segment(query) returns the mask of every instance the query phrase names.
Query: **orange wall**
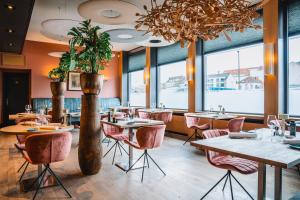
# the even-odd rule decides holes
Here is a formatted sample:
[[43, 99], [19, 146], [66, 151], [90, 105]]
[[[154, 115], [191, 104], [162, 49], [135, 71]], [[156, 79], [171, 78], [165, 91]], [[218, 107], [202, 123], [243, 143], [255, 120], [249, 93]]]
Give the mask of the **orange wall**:
[[[14, 68], [31, 69], [31, 78], [32, 76], [31, 85], [31, 98], [42, 98], [51, 97], [50, 84], [50, 80], [47, 76], [48, 72], [53, 68], [58, 66], [59, 59], [48, 55], [49, 52], [58, 51], [65, 51], [69, 49], [68, 46], [55, 44], [46, 43], [31, 41], [25, 41], [25, 42], [22, 54], [25, 56], [26, 62], [25, 66], [20, 67], [10, 66], [0, 66], [0, 67], [5, 68]], [[116, 55], [103, 72], [107, 81], [105, 81], [103, 89], [100, 94], [100, 97], [108, 98], [109, 97], [119, 97], [119, 88], [118, 67], [119, 65], [117, 56]], [[81, 91], [67, 91], [65, 97], [80, 97], [82, 93]]]

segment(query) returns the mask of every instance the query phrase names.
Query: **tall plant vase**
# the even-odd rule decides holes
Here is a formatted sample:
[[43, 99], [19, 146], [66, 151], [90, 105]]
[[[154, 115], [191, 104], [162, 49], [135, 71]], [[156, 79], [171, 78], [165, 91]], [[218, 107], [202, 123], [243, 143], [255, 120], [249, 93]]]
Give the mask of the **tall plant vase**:
[[[100, 119], [98, 111], [98, 95], [102, 87], [102, 81], [101, 83], [102, 76], [95, 74], [81, 74], [81, 85], [83, 93], [81, 105], [80, 132], [78, 155], [79, 163], [82, 173], [86, 175], [92, 175], [98, 173], [101, 168], [102, 164], [102, 151], [101, 136]], [[89, 89], [85, 88], [87, 85]], [[97, 86], [93, 88], [92, 86]]]
[[52, 95], [52, 122], [58, 123], [62, 122], [64, 115], [63, 111], [64, 111], [64, 97], [66, 89], [66, 83], [64, 82], [51, 82], [50, 84]]

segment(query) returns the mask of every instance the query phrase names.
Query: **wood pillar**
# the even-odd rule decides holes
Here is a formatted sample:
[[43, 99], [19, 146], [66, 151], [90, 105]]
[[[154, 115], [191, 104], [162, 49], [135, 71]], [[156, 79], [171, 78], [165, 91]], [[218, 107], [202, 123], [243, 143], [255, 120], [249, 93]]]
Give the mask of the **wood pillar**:
[[151, 106], [151, 97], [150, 90], [151, 92], [150, 83], [150, 76], [151, 60], [151, 51], [150, 47], [146, 47], [146, 63], [144, 71], [145, 74], [144, 75], [146, 91], [146, 108], [150, 108]]
[[86, 94], [82, 96], [82, 102], [80, 124], [80, 131], [79, 146], [78, 153], [79, 163], [82, 173], [86, 175], [92, 175], [98, 173], [102, 165], [102, 148], [101, 141], [100, 120], [99, 115], [97, 111], [98, 109], [98, 96], [93, 94]]
[[64, 107], [64, 96], [66, 89], [66, 83], [64, 82], [51, 82], [50, 84], [52, 95], [53, 93], [52, 100], [52, 122], [56, 123], [60, 123], [63, 121], [64, 113], [63, 115]]
[[[272, 114], [273, 115], [278, 115], [279, 109], [279, 103], [280, 99], [278, 93], [280, 84], [279, 83], [279, 68], [278, 59], [279, 35], [278, 31], [279, 29], [278, 0], [270, 0], [264, 7], [263, 15], [264, 33], [264, 62], [265, 68], [264, 91], [264, 102], [265, 124], [268, 115]], [[267, 74], [268, 69], [273, 65], [273, 74]], [[272, 46], [272, 48], [265, 48], [268, 47]], [[272, 59], [269, 58], [272, 57]]]
[[196, 45], [194, 42], [190, 44], [188, 48], [188, 56], [186, 62], [186, 70], [188, 81], [188, 112], [195, 112], [196, 110], [196, 90], [195, 77], [196, 59]]

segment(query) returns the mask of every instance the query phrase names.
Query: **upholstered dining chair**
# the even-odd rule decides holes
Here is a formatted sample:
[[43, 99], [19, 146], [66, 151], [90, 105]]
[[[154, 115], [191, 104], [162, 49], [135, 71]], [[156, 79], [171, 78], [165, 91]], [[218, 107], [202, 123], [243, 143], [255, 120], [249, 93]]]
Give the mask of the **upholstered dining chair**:
[[101, 127], [103, 132], [106, 137], [106, 138], [114, 140], [115, 142], [112, 146], [105, 154], [103, 157], [107, 157], [106, 156], [114, 147], [114, 152], [112, 162], [114, 165], [115, 155], [118, 147], [120, 153], [122, 156], [122, 150], [128, 155], [129, 155], [122, 145], [121, 142], [128, 139], [128, 136], [124, 134], [124, 129], [120, 128], [116, 126], [104, 123], [101, 123]]
[[203, 136], [198, 133], [201, 132], [210, 128], [210, 125], [207, 123], [199, 126], [201, 119], [197, 117], [190, 116], [190, 113], [185, 113], [184, 116], [185, 116], [186, 126], [189, 128], [194, 130], [194, 133], [182, 144], [184, 145], [189, 141], [195, 136], [195, 137], [199, 136], [197, 137], [203, 138]]
[[[234, 198], [233, 194], [232, 183], [232, 178], [237, 182], [240, 187], [244, 190], [251, 199], [254, 199], [250, 194], [231, 172], [234, 171], [245, 175], [250, 174], [257, 172], [258, 168], [258, 164], [256, 162], [244, 159], [237, 157], [232, 157], [232, 156], [206, 150], [206, 155], [208, 160], [210, 164], [218, 168], [224, 169], [228, 171], [227, 172], [208, 192], [201, 198], [201, 200], [205, 198], [215, 187], [221, 183], [221, 181], [225, 179], [225, 180], [222, 191], [224, 191], [226, 185], [229, 180], [231, 195], [232, 200]], [[206, 139], [227, 135], [228, 133], [229, 132], [222, 130], [207, 130], [202, 133], [205, 140]]]
[[138, 117], [144, 119], [151, 119], [151, 113], [143, 111], [138, 111]]
[[227, 131], [232, 132], [240, 132], [242, 129], [244, 124], [245, 118], [246, 117], [239, 117], [229, 120], [228, 124], [228, 128]]
[[72, 134], [69, 132], [65, 132], [63, 133], [52, 133], [32, 134], [26, 138], [25, 147], [26, 150], [22, 151], [23, 156], [25, 160], [27, 160], [30, 164], [35, 165], [44, 165], [44, 169], [40, 175], [35, 179], [31, 186], [31, 189], [38, 181], [38, 186], [33, 197], [34, 200], [38, 192], [41, 187], [44, 177], [48, 171], [57, 181], [59, 185], [63, 188], [70, 198], [72, 197], [65, 187], [60, 179], [54, 172], [50, 167], [50, 164], [53, 163], [63, 161], [69, 154], [71, 148], [72, 138]]
[[128, 169], [126, 173], [127, 173], [132, 170], [135, 164], [142, 158], [144, 158], [142, 170], [142, 175], [141, 182], [143, 182], [144, 170], [146, 162], [149, 169], [149, 157], [152, 161], [164, 175], [166, 175], [165, 173], [149, 154], [148, 151], [150, 149], [159, 148], [163, 142], [166, 125], [157, 125], [155, 126], [150, 126], [142, 127], [137, 130], [136, 137], [137, 142], [133, 142], [128, 140], [126, 138], [125, 143], [137, 149], [145, 151], [144, 152], [132, 166]]
[[156, 113], [152, 114], [151, 118], [155, 120], [157, 120], [162, 121], [166, 124], [172, 121], [172, 114], [174, 113], [170, 112], [158, 112], [160, 113]]

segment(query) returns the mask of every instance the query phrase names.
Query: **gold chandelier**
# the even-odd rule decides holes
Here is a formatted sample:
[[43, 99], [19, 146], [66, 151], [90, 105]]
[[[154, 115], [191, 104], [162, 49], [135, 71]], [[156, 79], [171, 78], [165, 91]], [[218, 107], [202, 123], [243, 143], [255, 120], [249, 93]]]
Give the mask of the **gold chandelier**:
[[162, 37], [169, 42], [180, 41], [182, 46], [184, 46], [184, 41], [189, 43], [197, 41], [199, 38], [205, 40], [212, 40], [217, 38], [222, 34], [224, 34], [228, 41], [232, 41], [228, 33], [235, 31], [244, 32], [247, 28], [260, 29], [262, 26], [254, 24], [254, 20], [260, 16], [256, 11], [260, 7], [266, 3], [266, 0], [255, 6], [251, 6], [250, 2], [246, 0], [165, 0], [163, 4], [157, 4], [156, 0], [151, 0], [151, 9], [148, 9], [146, 5], [144, 8], [147, 14], [136, 14], [139, 18], [136, 22], [135, 28], [138, 30], [147, 30], [147, 33], [151, 33], [155, 36]]

